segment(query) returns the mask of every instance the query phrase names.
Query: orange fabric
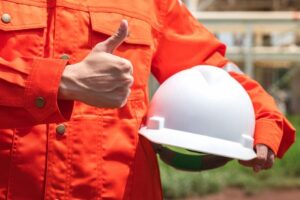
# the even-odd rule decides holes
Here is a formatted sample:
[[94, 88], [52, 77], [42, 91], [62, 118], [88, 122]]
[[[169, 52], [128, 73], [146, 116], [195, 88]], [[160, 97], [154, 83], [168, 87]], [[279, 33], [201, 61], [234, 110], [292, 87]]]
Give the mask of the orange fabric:
[[[0, 21], [0, 193], [0, 199], [102, 199], [157, 200], [162, 199], [162, 194], [156, 157], [150, 143], [145, 139], [139, 136], [137, 132], [146, 113], [148, 102], [148, 78], [151, 71], [161, 83], [174, 73], [198, 64], [210, 64], [222, 67], [227, 61], [224, 57], [226, 47], [221, 43], [189, 14], [186, 8], [180, 4], [178, 0], [112, 0], [108, 1], [94, 0], [0, 0], [0, 14], [7, 13], [11, 16], [11, 22], [6, 24]], [[60, 55], [66, 54], [70, 55], [69, 63], [76, 63], [83, 59], [94, 45], [104, 40], [116, 30], [122, 17], [129, 21], [130, 37], [116, 50], [116, 55], [129, 59], [134, 65], [134, 84], [127, 105], [120, 109], [103, 109], [90, 107], [82, 103], [57, 100], [57, 90], [61, 75], [67, 62], [60, 59]], [[274, 114], [275, 106], [269, 106], [269, 96], [256, 85], [252, 85], [252, 80], [241, 77], [240, 81], [246, 87], [255, 103], [259, 121], [266, 120], [275, 127], [271, 131], [266, 129], [264, 124], [257, 128], [256, 137], [259, 142], [269, 144], [275, 150], [279, 149], [280, 156], [288, 149], [293, 137], [291, 126], [279, 113]], [[43, 97], [47, 103], [41, 108], [36, 107], [34, 102], [37, 97]], [[66, 126], [66, 132], [63, 136], [56, 133], [56, 126], [61, 123]], [[270, 140], [274, 134], [276, 139]]]
[[283, 115], [281, 114], [276, 106], [274, 99], [269, 95], [264, 90], [256, 81], [252, 80], [247, 76], [233, 72], [229, 73], [246, 89], [252, 101], [254, 108], [256, 117], [255, 138], [255, 145], [260, 143], [268, 145], [278, 157], [282, 158], [285, 153], [294, 142], [295, 140], [295, 129]]

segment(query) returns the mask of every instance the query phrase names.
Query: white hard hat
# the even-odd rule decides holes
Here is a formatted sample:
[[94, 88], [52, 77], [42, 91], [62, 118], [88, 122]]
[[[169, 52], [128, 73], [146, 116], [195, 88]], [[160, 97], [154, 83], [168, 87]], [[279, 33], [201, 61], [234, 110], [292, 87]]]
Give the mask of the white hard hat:
[[255, 117], [252, 103], [248, 95], [241, 85], [225, 71], [219, 68], [205, 65], [201, 65], [190, 69], [179, 72], [168, 79], [161, 85], [154, 95], [149, 108], [146, 126], [140, 129], [140, 134], [155, 143], [184, 148], [189, 150], [243, 160], [249, 160], [256, 157], [253, 147], [253, 137], [255, 125]]

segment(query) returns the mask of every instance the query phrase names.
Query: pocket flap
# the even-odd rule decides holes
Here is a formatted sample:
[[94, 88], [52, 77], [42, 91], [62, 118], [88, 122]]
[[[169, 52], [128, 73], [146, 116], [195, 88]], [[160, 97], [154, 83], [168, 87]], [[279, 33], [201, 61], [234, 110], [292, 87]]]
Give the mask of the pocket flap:
[[5, 14], [9, 15], [10, 19], [10, 22], [6, 23], [4, 23], [1, 19], [0, 22], [0, 30], [6, 31], [17, 30], [31, 29], [38, 28], [42, 28], [46, 27], [47, 22], [47, 18], [46, 17], [47, 11], [45, 7], [41, 7], [29, 5], [22, 4], [6, 1], [1, 1], [0, 4], [0, 17], [2, 17], [4, 13]]
[[117, 30], [119, 26], [122, 19], [126, 19], [128, 21], [129, 27], [129, 35], [125, 41], [126, 43], [139, 44], [147, 45], [151, 45], [152, 36], [151, 35], [151, 25], [145, 21], [137, 18], [134, 18], [115, 13], [96, 12], [92, 12], [90, 13], [91, 17], [91, 22], [93, 31], [100, 32], [105, 34], [110, 35], [114, 34]]

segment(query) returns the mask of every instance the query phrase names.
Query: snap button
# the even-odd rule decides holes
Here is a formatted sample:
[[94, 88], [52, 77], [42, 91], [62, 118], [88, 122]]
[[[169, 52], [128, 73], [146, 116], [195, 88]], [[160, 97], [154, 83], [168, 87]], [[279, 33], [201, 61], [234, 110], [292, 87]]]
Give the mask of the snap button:
[[39, 108], [43, 108], [45, 106], [46, 102], [44, 98], [42, 97], [37, 97], [35, 100], [35, 106]]
[[67, 60], [71, 59], [69, 58], [71, 57], [67, 54], [62, 54], [60, 57], [60, 59]]
[[10, 23], [11, 21], [11, 17], [8, 13], [4, 13], [3, 15], [2, 13], [1, 20], [3, 23]]
[[60, 124], [58, 125], [57, 125], [56, 129], [56, 133], [60, 135], [64, 135], [66, 130], [66, 126], [64, 124]]

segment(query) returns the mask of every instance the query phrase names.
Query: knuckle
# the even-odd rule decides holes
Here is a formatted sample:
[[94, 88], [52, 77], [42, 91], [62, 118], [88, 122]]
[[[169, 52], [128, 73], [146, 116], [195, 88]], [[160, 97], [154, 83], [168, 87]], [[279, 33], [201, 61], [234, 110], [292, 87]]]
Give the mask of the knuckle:
[[134, 81], [134, 79], [132, 75], [129, 82], [129, 87], [131, 87], [133, 85]]
[[122, 38], [122, 36], [120, 32], [121, 31], [118, 31], [114, 33], [113, 37], [116, 39]]
[[124, 101], [124, 99], [122, 98], [119, 98], [115, 99], [112, 103], [112, 107], [116, 108], [120, 108], [122, 105]]
[[127, 98], [119, 98], [117, 102], [116, 103], [116, 104], [118, 108], [122, 107], [126, 104], [127, 100]]
[[267, 157], [263, 155], [258, 155], [257, 157], [257, 161], [261, 163], [263, 163], [267, 161]]
[[120, 83], [122, 88], [127, 89], [129, 89], [133, 84], [134, 79], [133, 76], [129, 75], [123, 75], [120, 81], [121, 81]]
[[270, 150], [268, 154], [268, 155], [271, 160], [275, 160], [275, 153], [274, 155], [273, 151]]
[[134, 80], [133, 76], [128, 76], [127, 78], [126, 76], [125, 82], [127, 86], [127, 87], [131, 87], [134, 81]]
[[270, 157], [270, 162], [274, 163], [275, 161], [275, 156], [273, 155], [271, 156]]
[[271, 156], [268, 160], [267, 158], [266, 164], [270, 169], [273, 165], [275, 161], [274, 158], [273, 160]]
[[129, 60], [125, 59], [121, 59], [119, 64], [122, 70], [126, 72], [128, 72], [132, 70], [132, 64]]

